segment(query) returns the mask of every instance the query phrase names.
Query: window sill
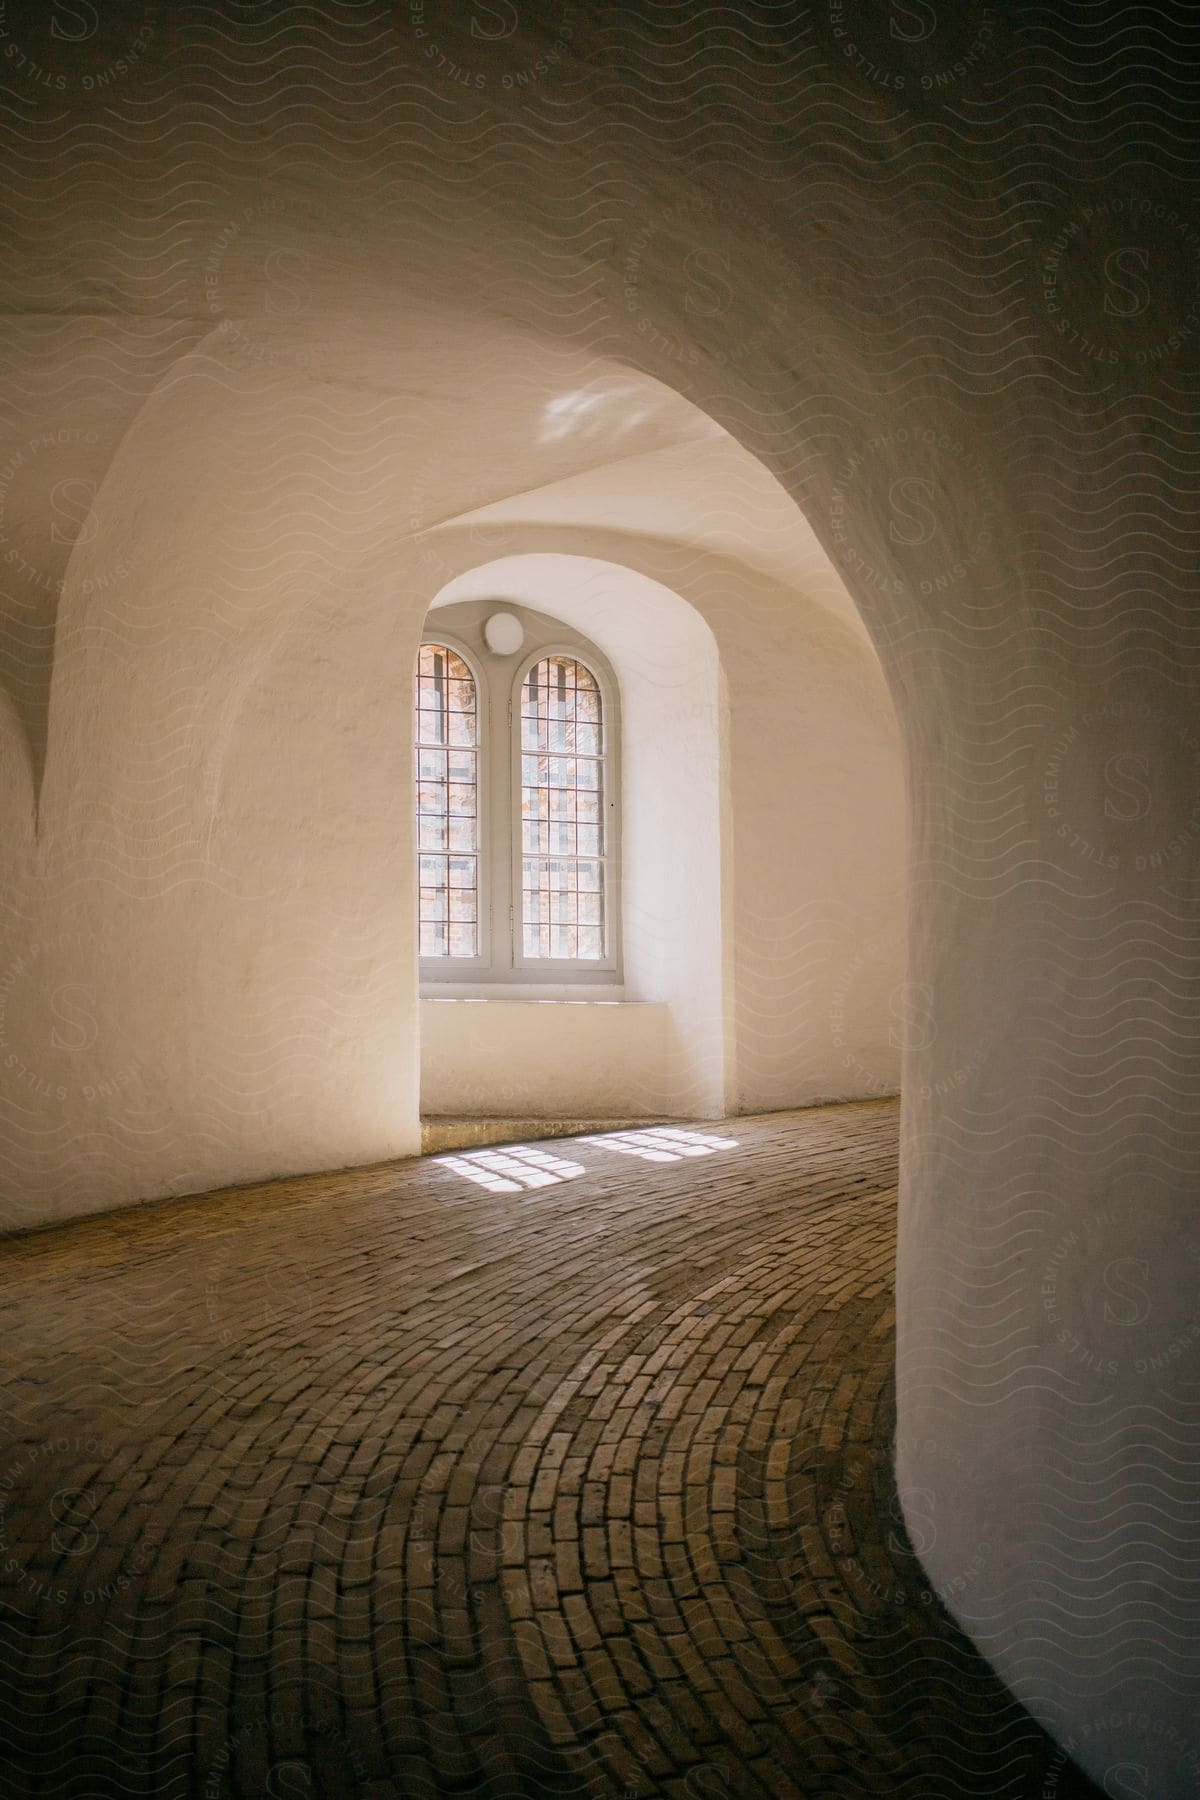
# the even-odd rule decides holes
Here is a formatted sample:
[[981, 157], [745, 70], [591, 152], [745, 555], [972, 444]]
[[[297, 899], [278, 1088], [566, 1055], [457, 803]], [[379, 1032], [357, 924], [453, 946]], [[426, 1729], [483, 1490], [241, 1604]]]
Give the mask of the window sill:
[[653, 1004], [628, 998], [622, 988], [614, 984], [591, 986], [580, 984], [569, 987], [547, 984], [492, 983], [485, 985], [449, 984], [421, 985], [420, 996], [421, 1001], [541, 1005], [634, 1005]]

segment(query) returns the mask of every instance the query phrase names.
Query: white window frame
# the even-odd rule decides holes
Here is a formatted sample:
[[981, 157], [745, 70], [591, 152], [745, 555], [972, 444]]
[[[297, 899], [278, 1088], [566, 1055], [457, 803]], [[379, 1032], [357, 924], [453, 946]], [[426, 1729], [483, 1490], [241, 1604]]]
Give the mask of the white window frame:
[[[615, 874], [620, 845], [619, 758], [613, 753], [617, 712], [614, 695], [615, 679], [584, 640], [554, 639], [522, 655], [509, 695], [511, 762], [510, 811], [511, 827], [511, 856], [512, 968], [522, 981], [612, 980], [619, 977], [621, 962], [619, 887]], [[574, 959], [525, 956], [523, 949], [523, 921], [520, 916], [523, 897], [523, 855], [521, 801], [521, 692], [530, 670], [540, 662], [556, 655], [583, 664], [596, 682], [601, 701], [604, 822], [602, 838], [604, 871], [603, 908], [606, 955], [597, 959]]]
[[[527, 632], [513, 676], [511, 662], [465, 640], [461, 631], [441, 629], [439, 608], [427, 614], [419, 645], [441, 644], [462, 658], [476, 683], [478, 731], [479, 956], [472, 958], [419, 958], [420, 992], [428, 998], [504, 997], [509, 990], [564, 990], [568, 996], [594, 989], [593, 997], [619, 997], [622, 980], [621, 881], [622, 822], [620, 693], [615, 672], [599, 647], [561, 622], [507, 599], [470, 607], [480, 620], [495, 610], [518, 611]], [[520, 693], [530, 668], [549, 656], [563, 656], [584, 664], [598, 684], [602, 707], [605, 811], [604, 902], [606, 953], [602, 959], [530, 958], [523, 954], [522, 895]], [[409, 803], [415, 819], [415, 762]], [[419, 846], [415, 890], [419, 889]]]
[[[488, 683], [473, 652], [452, 633], [427, 632], [422, 635], [413, 669], [413, 688], [410, 697], [410, 719], [415, 720], [415, 689], [420, 650], [431, 644], [444, 647], [463, 659], [475, 683], [477, 732], [476, 753], [477, 847], [477, 936], [478, 954], [474, 957], [419, 957], [421, 982], [439, 980], [444, 969], [454, 969], [454, 979], [471, 981], [491, 966], [493, 951], [491, 907], [492, 868], [488, 795], [491, 776], [491, 731]], [[418, 946], [420, 942], [420, 858], [419, 827], [415, 827], [417, 838], [415, 860], [416, 930]], [[411, 729], [414, 759], [410, 804], [415, 826], [415, 794], [420, 772], [415, 739], [415, 729]]]

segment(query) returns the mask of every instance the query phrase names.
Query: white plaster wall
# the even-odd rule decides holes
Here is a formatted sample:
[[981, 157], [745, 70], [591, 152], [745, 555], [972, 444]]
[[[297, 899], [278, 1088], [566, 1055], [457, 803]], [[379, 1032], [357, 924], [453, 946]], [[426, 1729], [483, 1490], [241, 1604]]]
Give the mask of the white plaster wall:
[[476, 1000], [425, 998], [420, 1007], [422, 1108], [425, 1114], [597, 1119], [663, 1116], [664, 1074], [679, 1062], [680, 1049], [670, 1007], [649, 1002]]
[[721, 640], [730, 704], [730, 819], [736, 900], [733, 931], [738, 1108], [746, 1112], [898, 1092], [905, 989], [904, 807], [897, 722], [872, 648], [824, 611], [745, 574]]

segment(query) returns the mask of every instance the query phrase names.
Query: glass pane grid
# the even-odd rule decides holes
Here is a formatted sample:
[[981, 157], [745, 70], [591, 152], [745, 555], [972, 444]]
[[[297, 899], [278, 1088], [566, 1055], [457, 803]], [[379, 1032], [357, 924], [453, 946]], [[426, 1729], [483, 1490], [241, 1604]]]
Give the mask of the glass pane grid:
[[419, 872], [419, 952], [422, 957], [475, 958], [479, 952], [478, 895], [478, 720], [475, 682], [464, 660], [446, 646], [426, 643], [419, 651], [415, 703]]
[[529, 959], [601, 960], [605, 954], [603, 805], [603, 720], [599, 687], [590, 670], [573, 658], [552, 655], [530, 668], [523, 684], [521, 702], [521, 833], [522, 867], [521, 918], [523, 954]]

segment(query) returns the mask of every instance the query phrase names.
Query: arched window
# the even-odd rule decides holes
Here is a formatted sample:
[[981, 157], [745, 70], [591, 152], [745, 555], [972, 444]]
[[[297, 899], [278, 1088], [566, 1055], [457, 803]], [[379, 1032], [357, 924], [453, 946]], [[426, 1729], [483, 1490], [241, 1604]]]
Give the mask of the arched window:
[[522, 612], [526, 632], [520, 655], [490, 651], [483, 631], [490, 608], [480, 602], [445, 608], [445, 629], [419, 649], [416, 700], [417, 803], [420, 869], [420, 951], [423, 979], [430, 982], [611, 983], [619, 980], [618, 916], [614, 900], [617, 849], [615, 733], [616, 679], [597, 649], [540, 615]]
[[417, 670], [415, 736], [419, 865], [419, 934], [421, 958], [476, 959], [479, 954], [479, 842], [478, 699], [475, 679], [465, 660], [447, 645], [429, 643], [421, 645]]
[[527, 671], [521, 685], [520, 724], [522, 865], [521, 900], [522, 953], [525, 957], [599, 961], [605, 956], [605, 795], [602, 697], [597, 679], [583, 662], [568, 655], [539, 658]]

